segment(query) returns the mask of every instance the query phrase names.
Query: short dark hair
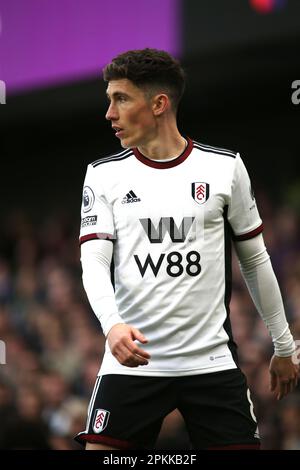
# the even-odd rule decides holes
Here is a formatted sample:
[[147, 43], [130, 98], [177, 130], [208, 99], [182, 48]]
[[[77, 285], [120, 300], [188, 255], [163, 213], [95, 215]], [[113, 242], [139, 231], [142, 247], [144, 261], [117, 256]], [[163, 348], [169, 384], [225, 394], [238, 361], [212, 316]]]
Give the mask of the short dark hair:
[[151, 95], [159, 91], [164, 91], [170, 98], [174, 110], [176, 111], [179, 103], [184, 91], [185, 85], [185, 73], [178, 60], [165, 51], [148, 48], [138, 50], [130, 50], [115, 57], [103, 70], [103, 79], [108, 82], [112, 80], [127, 79], [140, 88], [147, 94], [151, 93]]

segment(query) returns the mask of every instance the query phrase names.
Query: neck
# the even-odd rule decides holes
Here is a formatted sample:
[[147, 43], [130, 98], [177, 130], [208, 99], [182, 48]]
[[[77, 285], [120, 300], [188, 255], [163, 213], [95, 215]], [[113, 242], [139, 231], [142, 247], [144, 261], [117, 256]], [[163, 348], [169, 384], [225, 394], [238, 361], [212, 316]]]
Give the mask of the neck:
[[138, 150], [145, 156], [151, 159], [158, 160], [162, 160], [167, 159], [181, 155], [184, 151], [187, 145], [186, 140], [182, 137], [177, 128], [176, 124], [170, 126], [169, 124], [164, 130], [161, 126], [158, 130], [157, 128], [156, 136], [147, 143], [138, 147]]

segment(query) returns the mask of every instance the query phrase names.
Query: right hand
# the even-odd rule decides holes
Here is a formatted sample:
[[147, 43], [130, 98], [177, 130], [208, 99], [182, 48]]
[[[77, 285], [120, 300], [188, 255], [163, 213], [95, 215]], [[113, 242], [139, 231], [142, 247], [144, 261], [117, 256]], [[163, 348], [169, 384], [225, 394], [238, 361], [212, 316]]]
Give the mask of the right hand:
[[107, 340], [111, 351], [114, 356], [118, 361], [121, 364], [128, 367], [137, 367], [141, 365], [147, 365], [150, 358], [150, 355], [136, 344], [135, 340], [138, 340], [139, 342], [144, 344], [148, 342], [144, 335], [137, 329], [129, 325], [121, 323], [118, 323], [111, 328], [107, 336]]

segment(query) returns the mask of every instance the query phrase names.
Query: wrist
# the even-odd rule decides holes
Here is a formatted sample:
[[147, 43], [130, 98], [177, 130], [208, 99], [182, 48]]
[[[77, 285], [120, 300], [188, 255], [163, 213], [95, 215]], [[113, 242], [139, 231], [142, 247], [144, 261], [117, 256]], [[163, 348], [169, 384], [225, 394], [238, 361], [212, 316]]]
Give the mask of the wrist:
[[123, 320], [118, 313], [116, 313], [109, 316], [109, 317], [103, 325], [102, 323], [102, 329], [105, 336], [106, 338], [112, 328], [113, 327], [118, 324], [124, 324], [124, 322]]

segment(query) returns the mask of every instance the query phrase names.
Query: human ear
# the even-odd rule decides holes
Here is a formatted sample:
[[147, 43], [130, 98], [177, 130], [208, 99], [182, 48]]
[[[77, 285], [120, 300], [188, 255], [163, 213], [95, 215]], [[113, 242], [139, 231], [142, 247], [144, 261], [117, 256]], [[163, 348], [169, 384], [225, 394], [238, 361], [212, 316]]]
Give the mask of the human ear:
[[153, 99], [153, 107], [152, 105], [154, 115], [157, 116], [161, 115], [169, 106], [170, 100], [169, 102], [169, 97], [165, 94], [158, 94], [160, 95], [156, 95]]

